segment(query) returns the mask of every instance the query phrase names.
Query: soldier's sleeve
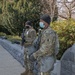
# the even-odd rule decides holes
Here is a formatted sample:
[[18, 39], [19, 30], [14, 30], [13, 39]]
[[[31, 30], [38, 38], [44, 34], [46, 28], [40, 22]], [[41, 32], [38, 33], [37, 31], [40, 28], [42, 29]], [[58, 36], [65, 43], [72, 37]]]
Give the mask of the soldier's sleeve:
[[55, 33], [50, 33], [52, 34], [47, 34], [44, 36], [43, 37], [41, 41], [42, 41], [42, 44], [40, 48], [37, 52], [33, 53], [33, 55], [35, 58], [35, 59], [39, 58], [43, 56], [50, 55], [54, 54], [54, 50], [55, 42]]

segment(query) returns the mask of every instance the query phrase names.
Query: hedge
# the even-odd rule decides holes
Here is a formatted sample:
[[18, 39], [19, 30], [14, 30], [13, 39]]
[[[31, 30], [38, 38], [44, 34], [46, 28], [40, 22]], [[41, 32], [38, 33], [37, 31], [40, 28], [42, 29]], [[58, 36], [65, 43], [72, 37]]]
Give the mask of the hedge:
[[65, 51], [75, 43], [75, 20], [71, 19], [68, 20], [58, 21], [52, 23], [51, 26], [57, 33], [59, 37], [60, 49], [59, 54], [57, 56], [58, 59], [60, 59]]

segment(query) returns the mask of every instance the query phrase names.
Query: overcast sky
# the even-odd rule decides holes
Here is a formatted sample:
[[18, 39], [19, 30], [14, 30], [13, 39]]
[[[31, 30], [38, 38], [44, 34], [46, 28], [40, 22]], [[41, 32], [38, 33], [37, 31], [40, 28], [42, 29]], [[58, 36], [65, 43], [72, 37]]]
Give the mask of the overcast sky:
[[[73, 0], [68, 0], [70, 2]], [[60, 1], [62, 0], [58, 0], [56, 1]]]

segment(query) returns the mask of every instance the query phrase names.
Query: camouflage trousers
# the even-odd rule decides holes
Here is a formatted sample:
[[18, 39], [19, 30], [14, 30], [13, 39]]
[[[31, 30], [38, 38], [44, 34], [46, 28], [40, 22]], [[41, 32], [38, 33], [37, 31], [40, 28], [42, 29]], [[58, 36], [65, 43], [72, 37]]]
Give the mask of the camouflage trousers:
[[37, 70], [36, 65], [36, 61], [32, 62], [31, 60], [30, 62], [29, 56], [33, 53], [35, 49], [32, 47], [27, 47], [26, 49], [25, 47], [24, 54], [24, 59], [25, 69], [28, 70], [32, 70], [34, 73], [34, 75], [37, 75]]
[[39, 67], [38, 66], [39, 70], [39, 74], [37, 75], [51, 75], [51, 71], [53, 70], [54, 66], [55, 60], [54, 56], [47, 56], [43, 57], [38, 61]]
[[29, 57], [26, 53], [24, 56], [24, 59], [25, 69], [28, 70], [32, 69], [31, 64], [32, 66], [32, 63], [29, 59]]

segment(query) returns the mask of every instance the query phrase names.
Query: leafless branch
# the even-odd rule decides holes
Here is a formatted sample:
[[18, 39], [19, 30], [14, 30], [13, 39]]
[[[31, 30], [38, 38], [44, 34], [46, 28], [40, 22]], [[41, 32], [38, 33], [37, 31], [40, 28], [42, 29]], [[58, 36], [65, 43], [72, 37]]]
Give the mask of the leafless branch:
[[[58, 8], [60, 9], [58, 10], [60, 15], [59, 16], [65, 19], [70, 18], [72, 18], [73, 15], [75, 15], [74, 12], [75, 14], [75, 0], [70, 1], [68, 0], [61, 0], [56, 3], [60, 4], [62, 5]], [[63, 17], [66, 16], [68, 17]], [[61, 9], [62, 9], [62, 10], [61, 11]], [[60, 12], [61, 12], [61, 13], [60, 14]], [[64, 16], [64, 14], [65, 14], [65, 15]]]

